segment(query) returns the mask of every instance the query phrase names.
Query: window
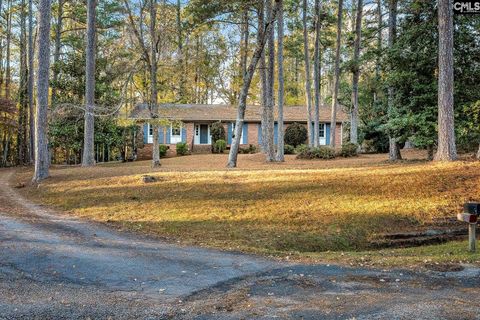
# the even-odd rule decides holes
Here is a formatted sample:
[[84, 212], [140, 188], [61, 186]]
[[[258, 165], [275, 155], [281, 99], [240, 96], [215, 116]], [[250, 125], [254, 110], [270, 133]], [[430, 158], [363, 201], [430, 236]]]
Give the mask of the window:
[[324, 123], [320, 123], [319, 126], [319, 137], [324, 138], [326, 137], [325, 129], [325, 125]]
[[235, 137], [236, 123], [232, 123], [232, 141]]
[[195, 135], [198, 136], [199, 136], [199, 130], [200, 126], [198, 125], [196, 125], [195, 128]]
[[153, 126], [150, 124], [148, 124], [149, 132], [149, 136], [153, 136]]
[[180, 136], [181, 134], [181, 128], [177, 127], [171, 127], [171, 135], [174, 136]]

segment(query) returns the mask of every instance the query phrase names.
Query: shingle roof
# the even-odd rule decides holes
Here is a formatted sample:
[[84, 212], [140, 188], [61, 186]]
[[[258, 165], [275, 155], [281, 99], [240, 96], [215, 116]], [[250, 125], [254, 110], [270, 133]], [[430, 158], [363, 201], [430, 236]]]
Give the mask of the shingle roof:
[[[236, 121], [237, 107], [229, 105], [211, 105], [189, 104], [159, 104], [158, 117], [162, 119], [177, 120], [186, 122], [201, 121]], [[306, 122], [307, 118], [307, 111], [305, 106], [284, 106], [284, 118], [285, 122]], [[261, 122], [262, 107], [258, 105], [250, 105], [246, 107], [245, 117], [245, 121], [252, 122]], [[151, 119], [151, 114], [147, 104], [138, 104], [129, 116], [133, 119], [144, 120]], [[331, 111], [330, 107], [325, 105], [320, 107], [320, 122], [330, 122], [331, 116]], [[349, 121], [349, 117], [340, 107], [337, 113], [337, 122], [343, 122]], [[275, 119], [277, 119], [277, 112], [275, 112]]]

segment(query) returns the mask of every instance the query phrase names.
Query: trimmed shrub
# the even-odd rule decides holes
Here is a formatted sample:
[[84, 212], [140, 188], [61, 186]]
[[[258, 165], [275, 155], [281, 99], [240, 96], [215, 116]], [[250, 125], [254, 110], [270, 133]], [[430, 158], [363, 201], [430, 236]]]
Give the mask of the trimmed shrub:
[[176, 152], [178, 156], [184, 156], [188, 154], [189, 152], [187, 143], [181, 142], [176, 144]]
[[299, 145], [295, 148], [295, 153], [297, 154], [301, 154], [307, 151], [308, 151], [309, 147], [307, 145], [303, 144]]
[[211, 125], [210, 130], [212, 146], [214, 146], [217, 141], [220, 140], [226, 140], [226, 134], [224, 126], [222, 122], [216, 122]]
[[298, 159], [334, 159], [335, 157], [335, 150], [329, 147], [322, 147], [316, 148], [318, 147], [311, 148], [307, 147], [301, 149], [297, 156]]
[[284, 147], [284, 154], [288, 155], [293, 154], [295, 154], [295, 148], [293, 146], [286, 144]]
[[239, 153], [242, 154], [254, 154], [258, 152], [257, 149], [258, 148], [254, 145], [252, 145], [250, 144], [248, 148], [239, 148]]
[[167, 154], [167, 152], [169, 148], [169, 146], [165, 145], [159, 145], [159, 149], [160, 157], [165, 157]]
[[285, 136], [284, 138], [285, 144], [290, 145], [294, 147], [296, 147], [302, 144], [305, 144], [308, 138], [308, 134], [307, 129], [304, 125], [297, 123], [292, 123], [292, 124], [288, 126], [285, 132]]
[[358, 155], [358, 147], [356, 144], [352, 143], [347, 143], [343, 145], [342, 146], [340, 153], [339, 152], [340, 156], [345, 157], [354, 157]]
[[222, 153], [226, 150], [227, 144], [225, 140], [221, 139], [220, 139], [216, 141], [213, 146], [213, 152], [216, 153]]

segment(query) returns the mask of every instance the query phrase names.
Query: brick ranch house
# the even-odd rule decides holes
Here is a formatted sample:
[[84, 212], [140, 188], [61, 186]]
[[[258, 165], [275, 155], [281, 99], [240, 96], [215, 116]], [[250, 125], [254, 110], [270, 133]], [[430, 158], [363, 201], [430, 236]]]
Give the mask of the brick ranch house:
[[[160, 127], [159, 134], [159, 143], [170, 147], [169, 152], [175, 154], [175, 144], [182, 142], [187, 143], [191, 152], [198, 153], [210, 152], [211, 144], [210, 125], [215, 122], [221, 121], [224, 125], [227, 136], [227, 143], [229, 147], [232, 141], [232, 134], [235, 125], [237, 110], [236, 106], [226, 105], [171, 104], [160, 104], [157, 112], [158, 118], [181, 123], [180, 127], [171, 125], [166, 127]], [[130, 114], [130, 118], [144, 124], [139, 139], [144, 144], [137, 151], [138, 159], [146, 160], [152, 157], [153, 130], [149, 123], [151, 115], [147, 104], [138, 104]], [[261, 119], [262, 107], [257, 105], [249, 105], [246, 110], [242, 136], [241, 148], [251, 145], [259, 146], [262, 142], [261, 125]], [[307, 111], [305, 106], [285, 106], [284, 111], [284, 117], [285, 129], [291, 124], [295, 122], [307, 125]], [[319, 136], [321, 145], [329, 145], [331, 128], [330, 119], [330, 107], [320, 106], [320, 121]], [[335, 126], [336, 134], [336, 145], [340, 146], [342, 142], [344, 123], [349, 122], [349, 116], [339, 108], [337, 115], [337, 122]], [[274, 139], [276, 145], [278, 137], [278, 125], [275, 121]]]

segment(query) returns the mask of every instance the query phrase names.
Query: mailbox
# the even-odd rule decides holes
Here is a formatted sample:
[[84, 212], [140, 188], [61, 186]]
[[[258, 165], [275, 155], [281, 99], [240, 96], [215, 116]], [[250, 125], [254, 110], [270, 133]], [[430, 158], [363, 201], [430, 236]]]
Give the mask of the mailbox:
[[476, 227], [477, 223], [480, 213], [480, 203], [469, 202], [464, 204], [464, 213], [457, 214], [457, 219], [464, 222], [468, 222], [469, 236], [469, 249], [472, 253], [476, 251]]
[[478, 217], [478, 216], [474, 214], [465, 213], [461, 213], [457, 215], [457, 219], [460, 221], [461, 221], [473, 224], [476, 223], [477, 223]]
[[477, 203], [472, 202], [468, 203], [465, 203], [464, 206], [464, 213], [479, 216], [480, 214], [480, 203]]

